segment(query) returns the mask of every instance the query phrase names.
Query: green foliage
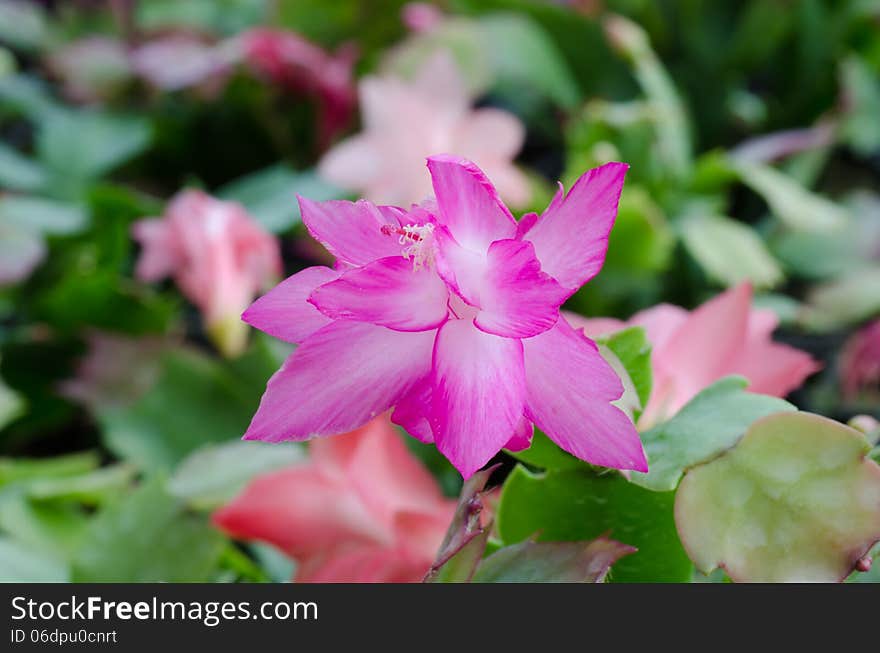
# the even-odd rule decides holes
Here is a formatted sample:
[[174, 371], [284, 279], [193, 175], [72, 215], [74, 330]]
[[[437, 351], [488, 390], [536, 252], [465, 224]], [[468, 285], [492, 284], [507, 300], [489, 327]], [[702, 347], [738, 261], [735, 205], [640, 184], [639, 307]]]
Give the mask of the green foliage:
[[83, 542], [73, 560], [72, 579], [79, 582], [203, 582], [209, 580], [224, 546], [223, 538], [209, 526], [204, 518], [187, 514], [179, 502], [166, 492], [163, 479], [155, 478], [118, 502], [107, 506], [89, 525], [83, 536]]
[[880, 537], [880, 466], [864, 458], [871, 447], [861, 433], [826, 418], [805, 413], [784, 413], [769, 416], [755, 423], [738, 445], [720, 457], [690, 471], [682, 482], [676, 498], [676, 521], [682, 540], [698, 568], [705, 573], [721, 565], [734, 579], [747, 582], [822, 581], [829, 582], [843, 580]]
[[648, 489], [662, 492], [675, 490], [684, 472], [694, 465], [708, 461], [736, 444], [753, 422], [764, 416], [784, 411], [792, 411], [796, 408], [782, 399], [745, 392], [747, 380], [740, 377], [727, 377], [716, 382], [697, 395], [668, 421], [653, 428], [642, 434], [642, 441], [648, 459], [649, 473], [632, 472], [631, 481]]
[[642, 488], [613, 473], [598, 475], [587, 470], [551, 470], [537, 475], [518, 465], [505, 482], [497, 515], [497, 527], [503, 543], [512, 544], [537, 536], [539, 542], [563, 541], [572, 542], [590, 540], [604, 535], [637, 548], [638, 552], [624, 558], [615, 565], [611, 580], [625, 582], [651, 581], [660, 582], [687, 582], [691, 578], [692, 566], [679, 541], [673, 518], [673, 492], [653, 492]]

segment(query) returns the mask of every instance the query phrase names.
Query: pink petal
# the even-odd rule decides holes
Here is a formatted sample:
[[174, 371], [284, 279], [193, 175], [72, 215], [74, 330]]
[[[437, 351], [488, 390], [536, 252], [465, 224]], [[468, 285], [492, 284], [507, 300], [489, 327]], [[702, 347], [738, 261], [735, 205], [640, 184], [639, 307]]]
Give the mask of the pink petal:
[[309, 300], [325, 315], [335, 319], [350, 319], [372, 323], [401, 331], [422, 331], [436, 328], [446, 321], [448, 314], [448, 292], [441, 278], [429, 267], [414, 268], [414, 262], [399, 256], [376, 260], [362, 267], [347, 271], [338, 279], [321, 286], [313, 291]]
[[647, 337], [655, 351], [663, 347], [667, 342], [687, 321], [689, 317], [688, 311], [680, 307], [668, 304], [660, 304], [635, 314], [629, 321], [628, 326], [641, 326], [645, 329]]
[[602, 269], [608, 245], [608, 238], [616, 217], [619, 199], [628, 165], [620, 163], [609, 163], [587, 172], [579, 178], [564, 199], [554, 201], [524, 237], [534, 243], [537, 256], [544, 271], [552, 276], [563, 286], [573, 291], [594, 277]]
[[462, 247], [454, 240], [445, 227], [439, 227], [434, 232], [437, 251], [437, 272], [450, 287], [469, 304], [481, 309], [474, 320], [477, 327], [486, 332], [506, 337], [520, 338], [533, 336], [553, 326], [559, 315], [559, 307], [569, 293], [552, 278], [542, 272], [532, 245], [525, 241], [503, 240], [492, 243], [485, 256]]
[[504, 447], [504, 449], [513, 452], [522, 451], [530, 447], [534, 434], [534, 427], [530, 420], [523, 416], [520, 420], [516, 431], [513, 436]]
[[295, 580], [300, 583], [389, 583], [420, 582], [430, 566], [430, 560], [413, 559], [405, 551], [379, 547], [360, 547], [355, 549], [336, 553], [302, 566], [298, 569]]
[[553, 278], [542, 272], [531, 243], [511, 239], [493, 242], [488, 251], [485, 279], [480, 295], [480, 312], [475, 320], [475, 325], [482, 330], [497, 335], [514, 338], [525, 338], [536, 335], [552, 327], [559, 318], [559, 307], [569, 294]]
[[[298, 196], [303, 221], [311, 235], [325, 246], [330, 253], [347, 263], [357, 266], [361, 266], [379, 258], [402, 255], [397, 236], [384, 234], [381, 228], [393, 220], [392, 213], [363, 200], [354, 203], [342, 200], [331, 200], [320, 203]], [[394, 222], [390, 223], [395, 227], [401, 226]]]
[[467, 479], [487, 462], [513, 437], [523, 412], [525, 389], [521, 343], [517, 340], [499, 337], [477, 330], [469, 320], [450, 320], [439, 330], [434, 350], [431, 423], [437, 447]]
[[354, 430], [391, 407], [407, 394], [430, 370], [434, 332], [403, 333], [367, 323], [340, 320], [327, 325], [303, 342], [269, 381], [258, 410], [243, 438], [268, 441], [303, 440], [318, 436], [334, 435]]
[[[348, 463], [346, 472], [350, 487], [356, 491], [375, 518], [385, 524], [391, 525], [399, 512], [419, 512], [429, 514], [439, 511], [445, 512], [446, 503], [434, 478], [406, 447], [401, 435], [391, 425], [387, 417], [380, 417], [366, 426], [357, 448]], [[447, 516], [451, 519], [451, 511]]]
[[284, 341], [295, 343], [299, 343], [332, 321], [306, 300], [315, 288], [338, 278], [338, 272], [322, 266], [315, 266], [303, 270], [289, 277], [253, 303], [242, 315], [242, 319], [250, 325]]
[[358, 134], [342, 141], [329, 150], [323, 157], [319, 163], [318, 170], [321, 176], [333, 183], [348, 189], [357, 189], [368, 188], [379, 180], [383, 166], [382, 154], [381, 150], [376, 144], [374, 139], [364, 134]]
[[676, 396], [668, 408], [674, 413], [696, 394], [716, 380], [732, 372], [733, 366], [742, 349], [746, 337], [752, 294], [751, 287], [746, 283], [721, 294], [694, 310], [680, 328], [676, 329], [661, 346], [655, 346], [653, 358], [656, 367], [669, 371], [675, 378]]
[[317, 555], [342, 542], [372, 544], [387, 537], [355, 494], [313, 466], [304, 465], [262, 475], [253, 480], [240, 495], [213, 515], [213, 522], [233, 537], [271, 543], [292, 557]]
[[411, 392], [397, 403], [391, 417], [391, 421], [405, 429], [411, 436], [424, 443], [434, 443], [434, 438], [429, 419], [431, 400], [431, 385], [429, 380], [416, 385]]
[[[456, 142], [461, 144], [463, 152], [476, 161], [503, 160], [510, 161], [518, 154], [525, 139], [525, 127], [519, 119], [509, 112], [493, 108], [484, 108], [473, 111], [459, 124], [456, 136]], [[497, 179], [491, 179], [497, 186]]]
[[146, 282], [155, 282], [173, 274], [178, 262], [171, 228], [164, 219], [156, 218], [137, 220], [132, 226], [132, 236], [140, 245], [142, 249], [136, 265], [135, 276], [140, 280]]
[[484, 253], [492, 241], [515, 237], [516, 223], [509, 211], [501, 201], [495, 189], [480, 169], [470, 161], [449, 155], [436, 155], [428, 158], [428, 165], [443, 224], [447, 226], [455, 240], [465, 248]]
[[574, 330], [563, 320], [559, 320], [553, 329], [523, 341], [527, 391], [527, 416], [559, 446], [580, 459], [601, 466], [647, 472], [647, 462], [635, 426], [624, 413], [610, 403], [622, 396], [623, 388], [618, 377], [599, 353], [594, 343]]

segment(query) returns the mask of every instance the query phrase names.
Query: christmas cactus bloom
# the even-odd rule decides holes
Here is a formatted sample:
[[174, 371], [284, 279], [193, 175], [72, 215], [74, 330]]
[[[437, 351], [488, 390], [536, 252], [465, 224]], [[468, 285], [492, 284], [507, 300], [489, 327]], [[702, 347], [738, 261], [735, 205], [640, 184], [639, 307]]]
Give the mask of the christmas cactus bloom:
[[773, 342], [771, 336], [778, 324], [778, 319], [772, 311], [752, 308], [752, 287], [744, 283], [717, 296], [691, 312], [674, 305], [662, 304], [636, 314], [627, 322], [606, 318], [590, 319], [574, 316], [568, 317], [589, 336], [596, 337], [630, 326], [643, 326], [652, 345], [653, 387], [651, 396], [639, 422], [641, 428], [647, 428], [673, 415], [700, 391], [726, 375], [742, 375], [749, 380], [749, 390], [756, 393], [782, 397], [800, 386], [807, 377], [819, 369], [819, 365], [809, 354], [788, 346]]
[[133, 225], [133, 235], [141, 244], [142, 250], [136, 269], [136, 275], [141, 281], [152, 282], [171, 276], [185, 296], [201, 310], [208, 334], [223, 353], [230, 356], [240, 353], [246, 343], [246, 331], [240, 328], [239, 315], [262, 289], [269, 287], [279, 278], [282, 268], [279, 247], [275, 238], [260, 227], [238, 203], [220, 201], [198, 190], [185, 190], [172, 199], [163, 217], [140, 220]]
[[295, 274], [252, 305], [242, 317], [251, 325], [299, 346], [270, 381], [245, 438], [268, 441], [299, 440], [348, 432], [393, 407], [393, 420], [423, 442], [432, 442], [468, 478], [503, 448], [527, 448], [535, 424], [563, 449], [596, 465], [644, 471], [647, 466], [637, 432], [628, 417], [611, 403], [623, 394], [622, 382], [600, 355], [595, 344], [560, 318], [559, 305], [601, 270], [627, 166], [613, 162], [583, 174], [566, 196], [561, 189], [543, 215], [530, 214], [517, 223], [485, 175], [473, 163], [446, 154], [427, 159], [436, 199], [408, 210], [362, 202], [331, 201], [318, 203], [300, 197], [303, 220], [310, 232], [338, 259], [336, 269], [312, 267]]
[[524, 205], [530, 197], [529, 180], [511, 163], [523, 144], [525, 132], [523, 125], [513, 114], [494, 108], [472, 109], [467, 86], [451, 56], [442, 52], [429, 59], [411, 82], [392, 76], [367, 76], [358, 85], [363, 131], [331, 148], [319, 164], [320, 174], [333, 183], [358, 192], [372, 202], [405, 205], [425, 199], [431, 192], [431, 181], [423, 166], [424, 158], [436, 152], [451, 151], [467, 157], [483, 168], [505, 200], [516, 206]]
[[310, 442], [310, 463], [267, 474], [254, 479], [237, 498], [214, 514], [214, 523], [233, 537], [268, 542], [299, 562], [296, 578], [298, 582], [418, 582], [425, 576], [441, 543], [455, 508], [455, 502], [444, 499], [434, 478], [411, 454], [386, 418], [377, 418], [358, 431], [335, 438]]
[[261, 27], [248, 30], [234, 38], [241, 51], [243, 60], [253, 69], [273, 82], [296, 93], [313, 95], [320, 103], [319, 144], [324, 148], [335, 134], [347, 125], [357, 104], [352, 71], [356, 56], [356, 49], [351, 46], [344, 46], [334, 53], [329, 53], [294, 32], [285, 30]]
[[840, 358], [840, 373], [842, 384], [843, 394], [850, 401], [858, 399], [861, 393], [868, 395], [880, 391], [880, 319], [864, 327], [848, 339]]

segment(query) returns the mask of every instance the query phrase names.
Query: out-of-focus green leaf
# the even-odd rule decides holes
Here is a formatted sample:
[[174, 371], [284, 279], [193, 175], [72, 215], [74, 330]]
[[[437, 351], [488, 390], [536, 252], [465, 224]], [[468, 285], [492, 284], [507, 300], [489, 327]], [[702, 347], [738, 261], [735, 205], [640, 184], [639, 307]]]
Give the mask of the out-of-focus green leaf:
[[673, 518], [673, 492], [652, 492], [629, 482], [615, 473], [597, 475], [587, 470], [560, 470], [534, 474], [519, 466], [514, 469], [505, 482], [496, 519], [501, 540], [507, 545], [537, 536], [538, 541], [580, 541], [593, 539], [604, 535], [636, 547], [639, 551], [615, 564], [612, 580], [627, 582], [686, 582], [690, 580], [693, 568], [678, 539]]
[[24, 487], [18, 485], [5, 488], [0, 493], [0, 531], [12, 535], [19, 541], [38, 551], [65, 559], [78, 547], [88, 522], [88, 516], [79, 505], [68, 502], [51, 502], [35, 501], [28, 498]]
[[489, 14], [479, 20], [479, 28], [484, 40], [485, 51], [492, 66], [498, 83], [510, 84], [540, 91], [562, 107], [571, 109], [578, 103], [580, 96], [577, 85], [552, 40], [539, 25], [522, 14]]
[[50, 31], [44, 8], [36, 3], [4, 0], [0, 2], [0, 43], [7, 44], [15, 49], [30, 51], [38, 50], [44, 47], [50, 39]]
[[809, 294], [802, 318], [804, 324], [809, 328], [819, 331], [828, 331], [844, 326], [856, 323], [880, 312], [880, 267], [874, 267], [854, 272], [841, 278], [817, 287]]
[[34, 77], [22, 74], [0, 76], [0, 115], [7, 111], [23, 114], [35, 121], [59, 109], [51, 97], [46, 85]]
[[854, 55], [843, 61], [840, 73], [844, 96], [845, 110], [840, 130], [842, 138], [848, 145], [861, 154], [867, 156], [880, 149], [880, 122], [877, 118], [880, 113], [880, 83], [877, 72], [871, 69], [867, 63]]
[[688, 251], [712, 279], [728, 287], [734, 286], [744, 281], [749, 281], [758, 288], [768, 288], [777, 285], [783, 278], [782, 270], [751, 227], [723, 216], [693, 212], [679, 222], [683, 241]]
[[53, 175], [59, 193], [69, 194], [78, 190], [78, 185], [102, 175], [142, 152], [150, 144], [151, 128], [145, 120], [134, 117], [113, 115], [92, 110], [51, 111], [42, 120], [37, 138], [36, 150], [39, 160]]
[[[20, 395], [11, 389], [0, 379], [0, 431], [6, 425], [18, 417], [26, 409], [26, 404]], [[3, 484], [3, 465], [4, 461], [0, 458], [0, 484]]]
[[489, 583], [552, 582], [596, 583], [603, 582], [613, 564], [622, 557], [635, 552], [633, 547], [605, 538], [600, 538], [587, 542], [539, 542], [527, 541], [502, 548], [481, 562], [472, 582]]
[[621, 16], [614, 15], [606, 19], [604, 25], [606, 34], [612, 46], [626, 57], [632, 64], [636, 78], [651, 105], [651, 118], [656, 128], [660, 156], [675, 176], [685, 177], [694, 165], [689, 122], [685, 108], [671, 78], [651, 46], [647, 33], [637, 24]]
[[345, 192], [325, 181], [313, 171], [296, 172], [284, 165], [276, 165], [240, 178], [221, 188], [217, 194], [223, 199], [237, 201], [244, 205], [248, 212], [268, 230], [273, 233], [284, 232], [299, 222], [301, 218], [297, 198], [298, 194], [315, 201], [320, 201], [345, 197]]
[[35, 197], [13, 196], [0, 197], [0, 220], [40, 233], [55, 235], [67, 235], [79, 232], [86, 227], [88, 220], [88, 214], [80, 205], [56, 201]]
[[118, 496], [120, 492], [127, 488], [135, 476], [136, 470], [133, 466], [125, 464], [109, 466], [80, 475], [42, 478], [33, 479], [25, 485], [25, 494], [32, 500], [63, 500], [74, 501], [87, 505], [97, 505]]
[[764, 198], [774, 215], [792, 229], [812, 231], [828, 232], [844, 228], [848, 219], [848, 214], [845, 208], [823, 197], [809, 191], [783, 172], [764, 164], [752, 162], [736, 161], [732, 164], [744, 183]]
[[150, 31], [154, 30], [187, 28], [227, 34], [234, 34], [248, 27], [265, 22], [267, 10], [265, 0], [188, 0], [184, 2], [177, 0], [151, 0], [136, 4], [135, 20], [140, 28]]
[[36, 163], [7, 145], [0, 143], [0, 187], [20, 191], [32, 191], [44, 187], [46, 183], [46, 176], [44, 170]]
[[187, 514], [180, 503], [166, 492], [163, 479], [155, 478], [118, 502], [106, 507], [92, 520], [74, 557], [72, 579], [77, 582], [203, 582], [208, 580], [223, 550], [224, 539], [204, 518]]
[[42, 459], [38, 458], [0, 458], [0, 486], [22, 480], [55, 478], [75, 476], [89, 473], [98, 467], [100, 463], [100, 456], [95, 452], [84, 452]]
[[119, 456], [142, 469], [171, 469], [193, 451], [206, 444], [228, 442], [241, 437], [258, 405], [264, 386], [244, 383], [217, 360], [195, 351], [180, 349], [167, 352], [163, 358], [159, 378], [153, 388], [130, 406], [105, 409], [99, 416], [106, 445]]
[[516, 452], [508, 452], [511, 456], [529, 465], [543, 469], [581, 469], [585, 467], [584, 462], [561, 449], [541, 431], [536, 428], [530, 448]]
[[221, 506], [236, 496], [253, 477], [304, 461], [306, 454], [302, 446], [293, 443], [273, 444], [245, 441], [233, 441], [225, 444], [205, 446], [195, 451], [179, 465], [169, 480], [168, 489], [171, 494], [200, 509], [211, 509]]
[[707, 461], [735, 444], [745, 433], [751, 424], [762, 417], [779, 412], [796, 410], [794, 406], [779, 398], [745, 392], [748, 381], [741, 377], [727, 377], [718, 381], [699, 393], [670, 420], [647, 431], [641, 436], [649, 467], [649, 473], [632, 472], [629, 480], [646, 488], [660, 492], [675, 490], [685, 470], [692, 466]]
[[8, 536], [0, 536], [0, 582], [9, 583], [23, 583], [46, 582], [62, 583], [69, 582], [69, 570], [63, 562], [54, 557], [35, 551], [30, 547]]
[[705, 573], [722, 565], [733, 579], [746, 582], [839, 582], [851, 573], [855, 564], [880, 537], [880, 466], [865, 458], [870, 446], [860, 432], [826, 418], [805, 413], [784, 413], [769, 416], [753, 424], [738, 445], [717, 459], [689, 471], [681, 483], [676, 497], [675, 518], [682, 541], [699, 569]]

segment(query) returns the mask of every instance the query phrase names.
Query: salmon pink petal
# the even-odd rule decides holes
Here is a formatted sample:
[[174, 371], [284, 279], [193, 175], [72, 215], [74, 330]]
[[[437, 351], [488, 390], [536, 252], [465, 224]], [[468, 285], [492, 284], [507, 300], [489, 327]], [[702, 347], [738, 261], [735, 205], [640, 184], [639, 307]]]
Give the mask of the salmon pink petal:
[[647, 472], [647, 461], [635, 426], [623, 412], [609, 403], [622, 396], [623, 386], [609, 364], [603, 359], [594, 343], [573, 329], [563, 320], [559, 320], [553, 329], [523, 341], [527, 392], [527, 416], [559, 446], [580, 459], [602, 466]]
[[142, 248], [141, 254], [136, 265], [135, 275], [140, 280], [146, 282], [155, 282], [173, 274], [178, 264], [177, 250], [171, 228], [166, 220], [159, 218], [147, 218], [135, 222], [132, 226], [132, 235]]
[[430, 560], [426, 561], [411, 558], [405, 551], [378, 547], [362, 547], [307, 564], [298, 570], [295, 580], [301, 583], [397, 583], [421, 581], [430, 566]]
[[635, 314], [627, 324], [631, 326], [640, 326], [644, 328], [647, 336], [655, 351], [663, 347], [672, 336], [687, 322], [689, 315], [688, 311], [678, 306], [667, 304], [660, 304]]
[[572, 292], [591, 279], [601, 270], [607, 250], [609, 235], [617, 214], [618, 204], [628, 165], [621, 163], [608, 163], [598, 168], [592, 169], [579, 178], [564, 199], [554, 201], [525, 235], [534, 245], [543, 270]]
[[349, 484], [356, 491], [370, 511], [381, 523], [391, 525], [397, 513], [404, 511], [434, 513], [437, 507], [443, 505], [443, 497], [433, 477], [407, 449], [402, 437], [390, 423], [386, 416], [375, 420], [366, 427], [346, 470]]
[[341, 200], [331, 200], [323, 202], [315, 202], [298, 195], [303, 222], [312, 236], [326, 247], [329, 252], [343, 261], [352, 265], [361, 266], [379, 258], [401, 255], [401, 247], [396, 236], [390, 236], [382, 229], [390, 223], [395, 227], [401, 226], [393, 219], [393, 213], [364, 200], [353, 202]]
[[451, 320], [439, 329], [434, 349], [431, 421], [437, 447], [467, 479], [487, 462], [513, 437], [523, 412], [525, 393], [525, 382], [523, 370], [522, 345], [519, 340], [498, 337], [478, 330], [469, 320]]
[[262, 475], [253, 480], [240, 495], [213, 515], [213, 522], [234, 537], [247, 540], [258, 540], [271, 543], [292, 557], [316, 555], [342, 542], [372, 544], [385, 536], [372, 517], [354, 494], [343, 484], [338, 484], [314, 467], [300, 466]]
[[242, 315], [242, 319], [250, 325], [284, 341], [295, 343], [299, 343], [332, 321], [309, 303], [308, 298], [314, 289], [335, 279], [339, 276], [338, 272], [322, 266], [315, 266], [303, 270], [291, 276], [254, 302]]
[[516, 231], [516, 222], [501, 200], [491, 183], [477, 166], [466, 160], [448, 154], [428, 157], [428, 165], [442, 223], [447, 227], [456, 241], [464, 247], [476, 252], [485, 252], [493, 241], [515, 237]]
[[335, 435], [353, 430], [393, 406], [429, 373], [432, 349], [435, 333], [431, 331], [410, 333], [398, 332], [368, 323], [340, 320], [327, 325], [303, 342], [269, 381], [258, 410], [243, 438], [266, 441], [305, 440], [318, 436]]
[[358, 268], [343, 273], [341, 277], [317, 288], [312, 292], [309, 301], [325, 315], [334, 319], [349, 319], [368, 322], [401, 331], [422, 331], [436, 328], [446, 321], [448, 314], [448, 292], [443, 281], [432, 269], [425, 267], [414, 269], [414, 262], [399, 256], [383, 258]]
[[683, 325], [674, 332], [662, 346], [656, 347], [654, 356], [655, 364], [660, 368], [681, 370], [675, 374], [677, 399], [675, 405], [668, 407], [674, 412], [701, 390], [716, 380], [732, 372], [731, 368], [741, 351], [747, 332], [752, 294], [749, 284], [742, 284], [705, 303], [691, 313]]

